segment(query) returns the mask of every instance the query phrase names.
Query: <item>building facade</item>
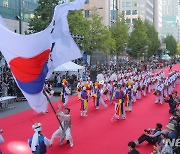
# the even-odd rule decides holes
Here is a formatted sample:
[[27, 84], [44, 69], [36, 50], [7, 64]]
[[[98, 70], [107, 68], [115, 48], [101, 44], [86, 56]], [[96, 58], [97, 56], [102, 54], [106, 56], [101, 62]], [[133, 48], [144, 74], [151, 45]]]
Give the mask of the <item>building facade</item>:
[[162, 32], [161, 36], [163, 39], [167, 37], [167, 35], [172, 35], [179, 43], [180, 39], [180, 22], [179, 18], [180, 12], [180, 5], [179, 0], [162, 0]]
[[28, 23], [33, 16], [34, 10], [35, 9], [37, 8], [37, 1], [39, 0], [0, 0], [0, 14], [4, 19], [9, 29], [17, 33], [19, 33], [26, 34], [26, 33], [28, 30]]
[[160, 38], [161, 38], [162, 26], [162, 0], [154, 0], [154, 24], [155, 28], [158, 33]]

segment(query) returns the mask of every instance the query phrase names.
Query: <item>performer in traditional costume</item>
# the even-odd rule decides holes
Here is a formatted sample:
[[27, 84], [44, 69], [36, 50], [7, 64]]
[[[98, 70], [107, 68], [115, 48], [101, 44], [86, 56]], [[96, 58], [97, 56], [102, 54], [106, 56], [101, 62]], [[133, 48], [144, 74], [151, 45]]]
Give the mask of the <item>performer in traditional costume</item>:
[[126, 119], [126, 115], [124, 105], [124, 93], [121, 89], [121, 87], [119, 84], [117, 88], [115, 91], [115, 111], [114, 109], [115, 113], [114, 116], [116, 119], [120, 119], [120, 116], [122, 116], [122, 119]]
[[93, 92], [93, 84], [89, 77], [88, 77], [86, 89], [89, 97], [91, 97]]
[[85, 86], [84, 85], [83, 90], [81, 93], [81, 104], [80, 115], [85, 117], [86, 116], [87, 116], [88, 102], [88, 93]]
[[156, 90], [154, 94], [156, 95], [156, 99], [155, 103], [157, 104], [159, 101], [161, 105], [163, 102], [163, 88], [164, 88], [162, 83], [161, 82], [160, 80], [159, 83], [156, 88]]
[[101, 92], [100, 91], [100, 86], [97, 81], [95, 84], [95, 87], [93, 97], [94, 101], [94, 105], [96, 109], [99, 109], [100, 103]]
[[73, 147], [73, 139], [71, 133], [71, 121], [70, 110], [69, 108], [65, 108], [65, 111], [63, 112], [61, 111], [61, 107], [60, 107], [58, 112], [57, 114], [58, 118], [60, 121], [61, 125], [53, 134], [51, 138], [51, 140], [52, 144], [55, 138], [60, 138], [60, 145], [62, 145], [64, 141], [65, 138], [70, 144], [70, 147]]
[[125, 107], [126, 111], [130, 111], [131, 113], [132, 109], [132, 93], [131, 86], [128, 86], [128, 89], [126, 91], [124, 100], [125, 102]]
[[78, 95], [78, 98], [80, 101], [81, 97], [81, 93], [83, 85], [82, 78], [80, 78], [78, 83], [77, 86], [76, 91]]
[[70, 90], [68, 88], [68, 83], [64, 78], [62, 85], [63, 83], [63, 90], [61, 94], [60, 95], [60, 99], [62, 102], [64, 107], [65, 106], [66, 106], [68, 102], [70, 93]]
[[33, 154], [46, 154], [47, 152], [46, 146], [47, 147], [48, 147], [52, 145], [52, 144], [51, 140], [50, 140], [43, 135], [41, 131], [42, 131], [42, 127], [41, 123], [35, 123], [32, 127], [34, 131], [34, 133], [33, 137], [31, 137], [28, 141], [28, 142]]

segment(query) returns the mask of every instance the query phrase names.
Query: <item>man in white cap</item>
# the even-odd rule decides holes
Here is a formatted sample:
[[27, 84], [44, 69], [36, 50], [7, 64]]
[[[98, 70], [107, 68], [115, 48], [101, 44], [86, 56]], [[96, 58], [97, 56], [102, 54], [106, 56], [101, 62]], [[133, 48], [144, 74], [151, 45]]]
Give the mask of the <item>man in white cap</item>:
[[60, 111], [61, 109], [61, 107], [59, 107], [59, 111], [57, 115], [57, 116], [60, 121], [61, 125], [53, 134], [51, 138], [51, 140], [52, 144], [55, 138], [60, 138], [60, 145], [62, 145], [64, 141], [64, 139], [66, 139], [68, 143], [69, 142], [70, 143], [70, 147], [73, 147], [73, 139], [71, 133], [71, 121], [70, 110], [69, 108], [65, 108], [65, 111], [64, 112]]
[[33, 137], [31, 137], [28, 141], [28, 142], [33, 154], [46, 154], [47, 152], [46, 147], [48, 147], [52, 145], [51, 141], [47, 138], [41, 133], [42, 129], [42, 127], [41, 123], [36, 123], [31, 127], [34, 129], [34, 133]]
[[171, 139], [176, 139], [175, 126], [173, 123], [168, 123], [170, 124], [166, 125], [166, 129], [168, 132], [168, 137]]

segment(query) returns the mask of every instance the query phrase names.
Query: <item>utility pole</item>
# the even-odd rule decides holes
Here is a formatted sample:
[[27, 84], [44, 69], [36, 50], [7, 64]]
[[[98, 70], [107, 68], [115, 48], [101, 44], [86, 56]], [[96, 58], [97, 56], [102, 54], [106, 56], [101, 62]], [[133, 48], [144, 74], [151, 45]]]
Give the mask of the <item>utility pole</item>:
[[22, 0], [19, 0], [19, 34], [22, 34], [22, 14], [21, 16], [22, 12]]

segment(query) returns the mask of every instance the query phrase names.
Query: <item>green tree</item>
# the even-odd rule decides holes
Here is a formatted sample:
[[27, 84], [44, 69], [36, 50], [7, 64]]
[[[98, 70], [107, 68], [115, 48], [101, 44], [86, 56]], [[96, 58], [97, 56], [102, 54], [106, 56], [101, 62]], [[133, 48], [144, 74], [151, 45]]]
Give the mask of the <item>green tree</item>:
[[180, 43], [177, 43], [177, 54], [180, 55]]
[[177, 43], [175, 39], [172, 35], [168, 35], [165, 40], [164, 42], [166, 43], [166, 49], [170, 51], [170, 55], [172, 55], [172, 56], [176, 54], [177, 52]]
[[152, 56], [152, 55], [157, 53], [160, 46], [160, 41], [158, 37], [158, 33], [157, 33], [155, 28], [154, 25], [149, 24], [149, 22], [147, 21], [145, 21], [146, 31], [149, 42], [148, 45], [148, 57]]
[[90, 11], [90, 15], [87, 21], [89, 25], [88, 33], [88, 37], [85, 39], [87, 40], [85, 44], [84, 45], [87, 51], [87, 53], [91, 54], [97, 50], [101, 51], [102, 52], [108, 53], [111, 51], [109, 50], [114, 50], [114, 46], [115, 44], [110, 31], [109, 28], [105, 27], [102, 23], [102, 18], [98, 13], [96, 8], [92, 8]]
[[135, 21], [134, 25], [134, 29], [130, 36], [129, 42], [128, 43], [128, 47], [132, 49], [132, 52], [129, 54], [132, 56], [138, 58], [136, 57], [141, 57], [145, 51], [145, 45], [146, 47], [149, 43], [148, 37], [146, 32], [146, 28], [144, 22], [139, 18]]
[[39, 0], [38, 2], [38, 6], [34, 13], [34, 17], [30, 20], [29, 25], [29, 29], [31, 33], [33, 33], [41, 31], [45, 29], [50, 23], [51, 22], [54, 11], [55, 6], [57, 5], [59, 0]]
[[124, 46], [126, 42], [127, 44], [129, 37], [128, 31], [129, 27], [128, 26], [125, 22], [124, 16], [119, 16], [116, 22], [111, 28], [112, 35], [115, 41], [115, 53], [117, 56], [124, 51], [125, 46]]

